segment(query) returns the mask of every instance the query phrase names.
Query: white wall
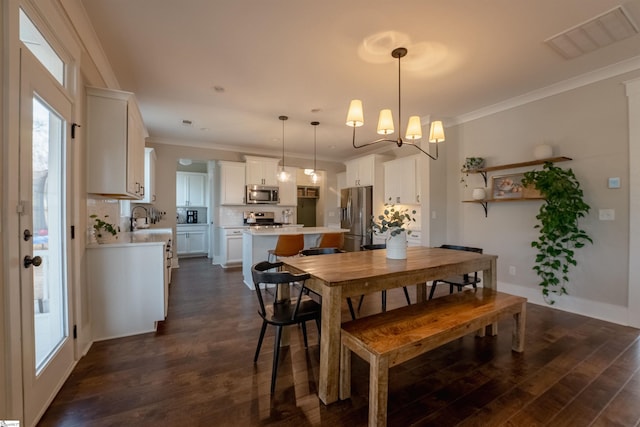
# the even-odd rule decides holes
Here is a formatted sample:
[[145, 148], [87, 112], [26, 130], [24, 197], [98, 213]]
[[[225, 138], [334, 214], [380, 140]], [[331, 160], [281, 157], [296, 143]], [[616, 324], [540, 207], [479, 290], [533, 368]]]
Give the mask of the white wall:
[[[572, 269], [568, 290], [571, 296], [559, 299], [558, 307], [623, 323], [622, 313], [627, 311], [628, 291], [629, 178], [627, 100], [622, 82], [640, 74], [635, 72], [602, 81], [461, 124], [449, 131], [446, 148], [449, 156], [447, 174], [447, 237], [454, 243], [483, 247], [486, 253], [498, 254], [498, 281], [503, 288], [541, 300], [537, 277], [533, 271], [535, 252], [529, 243], [537, 238], [536, 215], [541, 201], [490, 204], [487, 219], [480, 205], [459, 202], [470, 197], [471, 188], [482, 182], [480, 175], [469, 175], [469, 189], [459, 184], [460, 168], [466, 156], [484, 156], [488, 166], [533, 160], [533, 147], [543, 142], [552, 145], [555, 154], [571, 157], [573, 161], [556, 164], [564, 168], [572, 168], [580, 182], [592, 212], [579, 223], [593, 238], [595, 243], [577, 251], [578, 268]], [[615, 209], [615, 221], [599, 221], [598, 210]], [[607, 177], [621, 177], [622, 189], [607, 189]], [[507, 274], [509, 266], [516, 267], [516, 276]], [[525, 169], [499, 171], [503, 174], [529, 170]]]

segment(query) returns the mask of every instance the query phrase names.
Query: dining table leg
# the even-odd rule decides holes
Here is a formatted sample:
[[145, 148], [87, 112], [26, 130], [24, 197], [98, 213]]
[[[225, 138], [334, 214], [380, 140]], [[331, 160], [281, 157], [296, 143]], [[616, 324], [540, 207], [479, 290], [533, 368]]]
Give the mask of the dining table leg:
[[338, 401], [339, 386], [340, 350], [341, 328], [341, 313], [342, 291], [339, 286], [333, 287], [328, 286], [323, 288], [322, 297], [322, 310], [321, 329], [320, 352], [319, 382], [318, 393], [320, 399], [326, 404], [332, 403]]
[[416, 284], [416, 301], [419, 302], [423, 302], [427, 301], [427, 284], [425, 281], [424, 283], [420, 283]]
[[[490, 264], [488, 269], [483, 270], [483, 287], [495, 290], [497, 290], [497, 258], [490, 259]], [[496, 322], [486, 327], [486, 333], [490, 336], [494, 336], [498, 334], [498, 323]]]

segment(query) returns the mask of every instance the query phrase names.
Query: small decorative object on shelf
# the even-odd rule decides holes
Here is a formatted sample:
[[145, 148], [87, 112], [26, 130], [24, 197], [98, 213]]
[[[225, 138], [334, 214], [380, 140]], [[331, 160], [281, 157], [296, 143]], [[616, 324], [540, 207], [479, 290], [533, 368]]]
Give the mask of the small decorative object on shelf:
[[94, 234], [98, 243], [104, 243], [117, 240], [117, 235], [118, 231], [115, 225], [104, 221], [110, 216], [106, 215], [104, 216], [105, 220], [100, 218], [95, 214], [91, 214], [90, 218], [94, 219], [93, 230], [94, 228]]
[[466, 179], [469, 173], [475, 173], [479, 170], [484, 167], [484, 162], [485, 164], [484, 158], [480, 157], [467, 157], [461, 169], [462, 174], [461, 177], [460, 182], [465, 184], [465, 188], [467, 186]]
[[389, 202], [385, 204], [385, 208], [382, 214], [378, 215], [377, 222], [375, 216], [372, 219], [371, 227], [376, 234], [384, 234], [389, 233], [386, 244], [387, 258], [394, 259], [406, 259], [406, 252], [407, 242], [406, 235], [411, 234], [411, 230], [404, 228], [416, 220], [410, 215], [416, 215], [416, 210], [409, 211], [409, 208], [396, 208], [389, 198]]
[[472, 198], [475, 200], [484, 200], [486, 196], [486, 194], [485, 189], [481, 187], [476, 187], [478, 188], [474, 188], [472, 192]]
[[551, 146], [547, 144], [539, 144], [541, 145], [537, 145], [534, 149], [534, 158], [537, 160], [546, 159], [551, 158], [553, 154], [553, 150]]

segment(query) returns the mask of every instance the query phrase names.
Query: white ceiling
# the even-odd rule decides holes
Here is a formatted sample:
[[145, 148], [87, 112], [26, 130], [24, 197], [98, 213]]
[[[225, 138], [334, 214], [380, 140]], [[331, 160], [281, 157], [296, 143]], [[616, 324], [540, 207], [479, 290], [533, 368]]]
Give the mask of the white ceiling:
[[[351, 148], [352, 129], [344, 124], [350, 99], [363, 99], [366, 125], [356, 131], [359, 143], [376, 139], [377, 115], [380, 108], [391, 108], [398, 128], [398, 79], [397, 62], [390, 54], [393, 48], [404, 45], [409, 53], [402, 61], [402, 128], [410, 115], [453, 121], [480, 109], [633, 58], [640, 56], [640, 35], [635, 36], [567, 61], [543, 41], [622, 4], [637, 25], [640, 21], [640, 0], [622, 1], [611, 0], [345, 0], [82, 0], [122, 89], [136, 93], [151, 141], [192, 144], [280, 157], [282, 148], [282, 115], [290, 116], [285, 125], [285, 156], [313, 157], [313, 128], [310, 121], [320, 121], [317, 131], [318, 159], [342, 160], [364, 154]], [[183, 126], [182, 120], [192, 120], [193, 126]]]

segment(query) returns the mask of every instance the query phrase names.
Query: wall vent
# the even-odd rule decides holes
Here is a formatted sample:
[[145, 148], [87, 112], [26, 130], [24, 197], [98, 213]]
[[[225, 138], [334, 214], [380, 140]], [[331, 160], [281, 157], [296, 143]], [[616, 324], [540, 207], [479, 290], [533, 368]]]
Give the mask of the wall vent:
[[581, 55], [588, 53], [616, 42], [638, 34], [638, 28], [624, 8], [619, 6], [596, 17], [545, 40], [545, 43], [551, 47], [562, 56], [566, 59], [572, 59]]

